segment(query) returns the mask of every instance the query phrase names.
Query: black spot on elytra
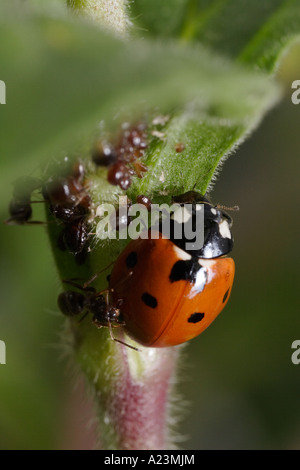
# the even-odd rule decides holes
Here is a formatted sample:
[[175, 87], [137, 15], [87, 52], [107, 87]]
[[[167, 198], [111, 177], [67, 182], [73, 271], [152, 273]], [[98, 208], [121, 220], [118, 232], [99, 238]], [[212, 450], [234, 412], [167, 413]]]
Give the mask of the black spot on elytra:
[[188, 317], [188, 322], [191, 323], [197, 323], [201, 321], [204, 317], [204, 313], [203, 313], [198, 312], [191, 314], [189, 318]]
[[129, 268], [134, 268], [136, 265], [138, 260], [136, 252], [132, 252], [127, 256], [126, 261], [126, 266]]
[[143, 302], [149, 307], [153, 308], [153, 309], [157, 307], [157, 299], [148, 293], [143, 293], [142, 297], [141, 297]]
[[225, 303], [225, 302], [228, 297], [230, 289], [228, 289], [225, 294], [223, 298], [223, 303]]
[[171, 282], [176, 282], [182, 280], [189, 281], [195, 283], [197, 273], [201, 267], [199, 264], [197, 259], [193, 259], [187, 260], [180, 260], [175, 263], [172, 268], [170, 273], [169, 278]]

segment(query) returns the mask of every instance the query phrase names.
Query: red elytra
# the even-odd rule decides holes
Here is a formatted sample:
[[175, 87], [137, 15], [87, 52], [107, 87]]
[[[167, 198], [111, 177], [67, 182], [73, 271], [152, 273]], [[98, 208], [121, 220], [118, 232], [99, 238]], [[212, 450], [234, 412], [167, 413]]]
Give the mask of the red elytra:
[[232, 258], [224, 257], [212, 259], [193, 258], [190, 254], [179, 248], [170, 240], [160, 235], [160, 239], [142, 239], [132, 240], [118, 258], [110, 275], [109, 286], [113, 305], [119, 307], [127, 334], [142, 345], [150, 347], [166, 347], [181, 344], [197, 336], [207, 328], [223, 309], [229, 298], [233, 284], [235, 265]]

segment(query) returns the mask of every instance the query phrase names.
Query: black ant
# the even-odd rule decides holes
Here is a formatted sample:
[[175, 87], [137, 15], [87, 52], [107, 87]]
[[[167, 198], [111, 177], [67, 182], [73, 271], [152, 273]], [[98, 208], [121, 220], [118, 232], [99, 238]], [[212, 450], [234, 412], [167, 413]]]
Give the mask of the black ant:
[[86, 247], [89, 233], [89, 227], [88, 218], [90, 211], [91, 201], [90, 197], [87, 193], [84, 183], [84, 177], [85, 175], [84, 168], [81, 162], [77, 161], [70, 166], [69, 161], [65, 159], [66, 168], [68, 172], [59, 177], [52, 178], [43, 186], [43, 193], [45, 200], [49, 202], [49, 208], [51, 213], [57, 220], [63, 224], [63, 229], [59, 239], [59, 246], [62, 250], [66, 250], [75, 255], [83, 253]]
[[130, 345], [114, 337], [111, 330], [116, 327], [125, 326], [124, 322], [121, 318], [119, 308], [110, 305], [108, 298], [108, 291], [106, 291], [106, 298], [101, 292], [97, 292], [95, 288], [91, 287], [83, 287], [71, 280], [62, 281], [80, 290], [82, 292], [73, 291], [69, 290], [61, 293], [58, 298], [58, 306], [63, 314], [68, 317], [75, 317], [81, 314], [84, 314], [80, 321], [82, 321], [90, 312], [92, 315], [92, 321], [97, 328], [108, 327], [110, 333], [111, 339], [124, 345], [136, 351], [139, 350], [135, 347]]
[[60, 235], [59, 243], [63, 251], [65, 249], [69, 252], [75, 255], [82, 253], [86, 248], [87, 243], [89, 235], [89, 226], [87, 222], [84, 218], [79, 218], [79, 219], [71, 223], [65, 225]]
[[[57, 221], [62, 224], [62, 231], [58, 240], [59, 249], [66, 250], [76, 256], [76, 260], [80, 263], [84, 258], [87, 251], [87, 243], [90, 229], [88, 219], [90, 213], [91, 199], [86, 191], [84, 166], [79, 160], [71, 161], [66, 157], [61, 163], [53, 168], [53, 174], [57, 174], [44, 182], [35, 178], [21, 178], [16, 184], [9, 210], [10, 214], [10, 218], [4, 222], [10, 224], [24, 225], [31, 224], [43, 224], [47, 222], [31, 221], [32, 213], [32, 202], [39, 202], [48, 203], [50, 212]], [[44, 199], [40, 201], [31, 201], [33, 191], [40, 189]]]
[[57, 177], [49, 179], [47, 183], [43, 186], [43, 190], [44, 199], [50, 204], [50, 212], [58, 219], [65, 223], [69, 223], [79, 218], [84, 217], [88, 214], [91, 204], [91, 200], [85, 189], [84, 180], [84, 168], [81, 162], [77, 161], [69, 168], [69, 173], [66, 175], [61, 175]]
[[32, 193], [36, 190], [41, 187], [42, 182], [38, 179], [30, 177], [25, 178], [21, 178], [16, 181], [13, 193], [13, 197], [10, 203], [9, 208], [10, 217], [5, 221], [6, 224], [11, 225], [39, 224], [41, 224], [44, 222], [34, 221], [30, 220], [32, 216], [31, 197]]
[[31, 223], [30, 219], [32, 216], [32, 210], [30, 201], [28, 201], [24, 199], [23, 201], [12, 200], [10, 204], [9, 209], [10, 216], [5, 222], [6, 224], [11, 225], [25, 225], [23, 224]]

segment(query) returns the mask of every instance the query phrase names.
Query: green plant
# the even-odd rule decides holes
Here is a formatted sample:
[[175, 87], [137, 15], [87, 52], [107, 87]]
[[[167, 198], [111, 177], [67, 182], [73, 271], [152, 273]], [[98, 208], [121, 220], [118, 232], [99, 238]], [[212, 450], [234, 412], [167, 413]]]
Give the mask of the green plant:
[[[280, 89], [271, 77], [283, 51], [299, 32], [300, 18], [297, 1], [247, 2], [241, 0], [208, 2], [187, 1], [165, 2], [163, 9], [160, 2], [136, 0], [125, 16], [132, 18], [132, 24], [125, 21], [128, 33], [119, 37], [102, 27], [102, 17], [91, 25], [87, 19], [74, 18], [66, 11], [62, 2], [43, 8], [2, 5], [0, 38], [10, 44], [9, 49], [0, 53], [0, 61], [5, 72], [2, 78], [9, 86], [10, 105], [1, 117], [0, 128], [6, 138], [1, 140], [2, 169], [6, 176], [0, 195], [4, 201], [11, 180], [18, 174], [24, 174], [38, 162], [43, 167], [45, 161], [64, 152], [79, 154], [83, 158], [89, 158], [91, 146], [97, 137], [96, 123], [104, 119], [106, 128], [114, 134], [122, 120], [146, 117], [151, 124], [157, 116], [169, 116], [155, 128], [159, 133], [152, 135], [145, 159], [148, 171], [142, 179], [135, 179], [127, 193], [132, 200], [139, 194], [146, 194], [155, 201], [169, 201], [172, 196], [194, 188], [202, 194], [207, 191], [220, 165], [258, 124], [266, 112], [280, 97]], [[161, 351], [145, 350], [141, 355], [112, 343], [106, 331], [98, 331], [87, 322], [79, 324], [72, 322], [72, 333], [81, 337], [80, 347], [76, 347], [76, 358], [96, 392], [101, 409], [100, 420], [106, 448], [127, 448], [158, 447], [150, 438], [156, 436], [164, 447], [170, 445], [163, 423], [157, 420], [149, 430], [150, 415], [157, 415], [150, 405], [134, 421], [140, 430], [144, 425], [150, 440], [142, 442], [128, 434], [126, 423], [129, 416], [121, 413], [133, 398], [124, 389], [125, 377], [131, 377], [131, 385], [140, 388], [142, 394], [151, 393], [149, 403], [153, 402], [159, 384], [163, 384], [166, 395], [176, 369], [175, 364], [179, 352], [177, 348]], [[88, 279], [102, 267], [108, 265], [122, 249], [122, 244], [113, 242], [104, 247], [99, 244], [82, 269], [54, 249], [61, 278], [78, 277]], [[94, 189], [93, 196], [95, 204], [105, 200], [113, 201], [122, 192], [117, 188], [107, 184], [105, 170], [87, 175]], [[21, 105], [27, 112], [27, 121], [16, 124], [16, 116]], [[93, 15], [86, 5], [94, 2], [73, 2], [69, 4]], [[176, 153], [175, 146], [179, 141], [185, 144], [184, 152]], [[97, 288], [102, 289], [106, 284], [104, 275], [97, 280]], [[122, 12], [127, 11], [127, 3], [119, 2]], [[22, 79], [22, 86], [15, 80], [16, 72]], [[121, 414], [124, 418], [124, 427], [118, 426]], [[153, 377], [159, 378], [158, 384], [152, 381]]]

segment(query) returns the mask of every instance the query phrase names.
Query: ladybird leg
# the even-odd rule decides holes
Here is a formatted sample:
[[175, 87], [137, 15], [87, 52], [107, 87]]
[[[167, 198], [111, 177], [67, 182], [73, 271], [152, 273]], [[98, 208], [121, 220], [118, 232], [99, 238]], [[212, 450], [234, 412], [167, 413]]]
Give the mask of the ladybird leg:
[[[116, 283], [116, 287], [119, 287], [124, 283], [133, 275], [133, 271], [129, 271], [123, 278]], [[111, 291], [115, 290], [111, 288], [110, 291]]]
[[[116, 261], [114, 259], [114, 261], [101, 270], [94, 274], [89, 280], [84, 283], [83, 287], [84, 289], [89, 285], [95, 280], [96, 280], [99, 275], [110, 267], [115, 264]], [[124, 282], [132, 275], [133, 271], [130, 271], [127, 275], [122, 281], [123, 282]], [[102, 292], [104, 292], [103, 290]]]
[[108, 320], [108, 326], [110, 334], [110, 336], [112, 340], [121, 344], [134, 350], [138, 352], [142, 352], [139, 349], [129, 344], [118, 339], [113, 336], [112, 327], [110, 320]]

